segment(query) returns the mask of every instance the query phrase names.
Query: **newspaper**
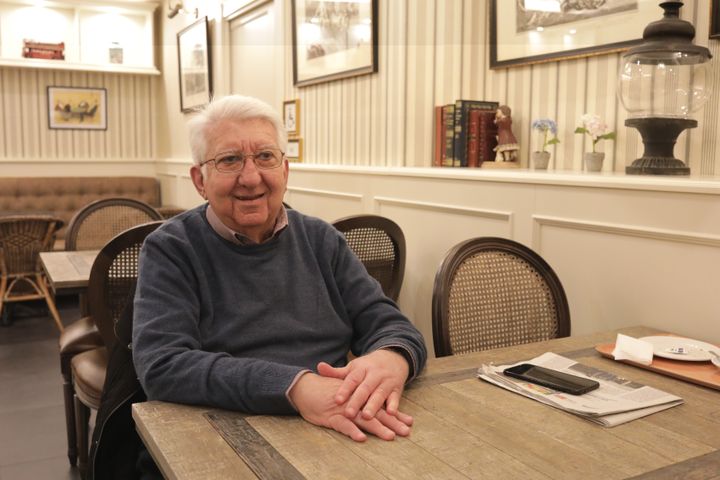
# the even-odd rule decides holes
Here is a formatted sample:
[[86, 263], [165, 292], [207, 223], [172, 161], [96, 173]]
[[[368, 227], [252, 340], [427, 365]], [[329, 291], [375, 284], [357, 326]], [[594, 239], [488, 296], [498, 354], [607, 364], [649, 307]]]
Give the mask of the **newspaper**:
[[[514, 364], [497, 366], [483, 364], [478, 370], [478, 377], [493, 384], [567, 412], [572, 413], [607, 427], [611, 427], [664, 410], [683, 403], [683, 399], [654, 388], [620, 377], [612, 373], [578, 363], [573, 360], [549, 352], [531, 360]], [[582, 395], [571, 395], [518, 379], [504, 375], [502, 370], [522, 363], [528, 363], [599, 381], [600, 387]]]

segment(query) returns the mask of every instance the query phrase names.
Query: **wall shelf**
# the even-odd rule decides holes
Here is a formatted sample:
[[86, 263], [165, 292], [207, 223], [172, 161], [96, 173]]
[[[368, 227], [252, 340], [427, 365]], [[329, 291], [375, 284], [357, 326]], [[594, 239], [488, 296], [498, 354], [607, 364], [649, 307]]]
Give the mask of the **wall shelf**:
[[[153, 15], [159, 4], [153, 1], [86, 1], [64, 0], [43, 2], [41, 6], [32, 0], [0, 0], [0, 66], [42, 69], [159, 75], [154, 56], [154, 28]], [[64, 60], [57, 60], [23, 57], [23, 43], [25, 39], [46, 43], [64, 43]]]

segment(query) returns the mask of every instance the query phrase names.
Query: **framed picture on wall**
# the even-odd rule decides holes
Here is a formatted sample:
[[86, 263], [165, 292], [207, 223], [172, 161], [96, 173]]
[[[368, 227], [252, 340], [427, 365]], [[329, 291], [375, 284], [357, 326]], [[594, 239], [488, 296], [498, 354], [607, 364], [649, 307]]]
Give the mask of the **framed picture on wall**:
[[331, 2], [323, 0], [291, 0], [292, 9], [293, 59], [294, 85], [305, 86], [349, 77], [377, 72], [378, 56], [378, 0], [350, 0]]
[[211, 77], [207, 17], [204, 17], [180, 31], [177, 36], [180, 96], [180, 107], [182, 112], [191, 112], [209, 103], [211, 95]]
[[710, 38], [720, 38], [720, 0], [711, 0], [711, 13], [710, 34]]
[[641, 42], [644, 28], [649, 22], [662, 19], [663, 11], [656, 0], [611, 0], [604, 2], [582, 2], [584, 6], [579, 6], [577, 2], [535, 2], [536, 11], [526, 7], [533, 4], [524, 0], [490, 0], [490, 68], [500, 68], [582, 57], [621, 51]]
[[286, 155], [288, 161], [293, 162], [302, 162], [303, 142], [301, 138], [288, 139]]
[[298, 135], [300, 132], [299, 124], [300, 120], [299, 116], [300, 112], [300, 100], [298, 99], [285, 101], [283, 104], [283, 116], [284, 124], [289, 135]]
[[47, 86], [48, 125], [50, 129], [97, 130], [107, 130], [107, 97], [105, 88], [90, 88]]

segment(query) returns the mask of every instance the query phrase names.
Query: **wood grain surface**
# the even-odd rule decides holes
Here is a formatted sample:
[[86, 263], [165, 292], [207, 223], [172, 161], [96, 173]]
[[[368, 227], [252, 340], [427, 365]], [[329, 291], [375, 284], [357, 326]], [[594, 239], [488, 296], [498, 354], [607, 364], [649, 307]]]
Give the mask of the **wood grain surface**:
[[[720, 392], [601, 357], [593, 346], [614, 340], [617, 332], [604, 333], [431, 360], [422, 376], [407, 389], [400, 408], [415, 417], [411, 436], [387, 442], [372, 437], [360, 444], [332, 431], [311, 425], [298, 417], [256, 416], [160, 402], [134, 404], [133, 413], [139, 432], [168, 479], [231, 479], [282, 478], [333, 479], [472, 479], [525, 478], [530, 479], [717, 478], [720, 467]], [[606, 428], [476, 379], [475, 370], [483, 363], [509, 363], [531, 358], [549, 350], [685, 398], [685, 404], [612, 428]], [[203, 415], [207, 412], [219, 419], [228, 441], [243, 452], [238, 455]], [[620, 330], [627, 335], [640, 336], [656, 333], [652, 329], [635, 327]], [[299, 477], [267, 476], [270, 467], [277, 472], [296, 472]]]

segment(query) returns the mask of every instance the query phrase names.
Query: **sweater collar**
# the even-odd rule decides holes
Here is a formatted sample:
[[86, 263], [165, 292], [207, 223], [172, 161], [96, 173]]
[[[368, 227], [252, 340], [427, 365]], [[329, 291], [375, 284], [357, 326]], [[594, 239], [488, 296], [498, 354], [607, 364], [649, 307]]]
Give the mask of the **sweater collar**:
[[[220, 219], [208, 203], [206, 211], [206, 216], [209, 223], [215, 232], [223, 238], [237, 245], [254, 245], [257, 243], [246, 236], [226, 226]], [[264, 243], [278, 236], [278, 234], [288, 226], [288, 216], [284, 205], [282, 205], [271, 235], [261, 243]]]

